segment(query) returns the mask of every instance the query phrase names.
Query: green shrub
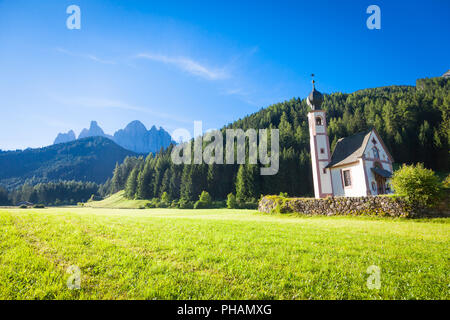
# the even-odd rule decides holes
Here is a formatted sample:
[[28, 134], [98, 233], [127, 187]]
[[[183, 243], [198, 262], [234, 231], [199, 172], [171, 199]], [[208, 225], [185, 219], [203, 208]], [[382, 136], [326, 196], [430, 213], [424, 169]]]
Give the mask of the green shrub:
[[168, 208], [170, 205], [170, 203], [160, 202], [156, 205], [156, 207], [161, 208]]
[[163, 194], [161, 196], [161, 205], [164, 207], [169, 207], [171, 204], [171, 200], [169, 194], [167, 192], [163, 192]]
[[437, 205], [442, 194], [442, 186], [436, 174], [432, 170], [424, 168], [423, 164], [419, 164], [415, 165], [403, 165], [402, 168], [396, 171], [392, 179], [392, 184], [396, 193], [397, 194], [405, 198], [408, 202], [425, 207], [431, 207]]
[[283, 214], [284, 213], [289, 213], [293, 212], [293, 210], [289, 205], [289, 198], [282, 196], [273, 195], [270, 195], [265, 197], [269, 199], [274, 202], [274, 207], [271, 211], [271, 213]]
[[199, 200], [194, 204], [194, 209], [205, 209], [210, 208], [210, 204], [207, 203]]
[[211, 204], [212, 200], [212, 199], [208, 192], [206, 191], [202, 191], [201, 195], [199, 197], [199, 201], [203, 202], [207, 204]]
[[201, 196], [200, 194], [199, 199], [194, 205], [194, 209], [204, 209], [211, 208], [212, 206], [212, 199], [208, 192], [206, 191], [202, 191]]
[[159, 208], [160, 206], [160, 202], [159, 198], [152, 198], [152, 200], [150, 201], [154, 206], [154, 208]]
[[179, 202], [179, 208], [184, 209], [193, 209], [194, 205], [193, 202], [183, 199], [182, 198]]
[[236, 199], [236, 198], [233, 193], [229, 193], [227, 196], [227, 208], [232, 209], [234, 209], [238, 207], [238, 205]]
[[170, 208], [179, 208], [179, 201], [177, 200], [173, 200], [170, 205]]
[[450, 174], [444, 179], [443, 183], [443, 187], [446, 189], [450, 189]]
[[19, 208], [24, 209], [28, 208], [28, 206], [24, 204], [23, 204], [19, 206]]
[[154, 203], [150, 202], [147, 202], [145, 205], [146, 208], [155, 208], [155, 207]]
[[36, 204], [32, 207], [35, 208], [44, 208], [46, 207], [42, 204]]

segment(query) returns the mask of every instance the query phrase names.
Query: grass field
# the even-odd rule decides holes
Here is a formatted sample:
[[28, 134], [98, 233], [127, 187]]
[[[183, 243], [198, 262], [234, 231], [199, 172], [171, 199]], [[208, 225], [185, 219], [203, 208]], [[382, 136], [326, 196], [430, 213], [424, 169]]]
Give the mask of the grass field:
[[125, 198], [123, 189], [122, 190], [100, 201], [95, 201], [84, 203], [84, 207], [101, 208], [109, 208], [132, 209], [138, 209], [144, 206], [151, 201], [147, 200], [132, 200]]
[[[449, 261], [450, 225], [446, 219], [424, 220], [401, 220], [354, 217], [301, 217], [264, 215], [253, 211], [237, 210], [112, 209], [90, 208], [12, 209], [0, 208], [0, 299], [449, 299]], [[381, 268], [381, 289], [369, 289], [366, 284], [368, 276], [366, 270], [372, 264]], [[70, 275], [66, 270], [73, 264], [81, 269], [81, 289], [69, 290], [66, 283]]]

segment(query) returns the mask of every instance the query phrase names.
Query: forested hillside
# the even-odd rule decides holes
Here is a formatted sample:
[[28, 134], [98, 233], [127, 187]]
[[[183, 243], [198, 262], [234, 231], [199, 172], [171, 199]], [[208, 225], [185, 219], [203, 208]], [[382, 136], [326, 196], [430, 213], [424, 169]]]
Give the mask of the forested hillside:
[[[121, 165], [116, 167], [113, 178], [107, 186], [110, 193], [125, 189], [128, 197], [143, 199], [159, 198], [166, 191], [171, 199], [197, 200], [202, 190], [208, 191], [214, 199], [225, 199], [228, 193], [235, 193], [239, 201], [254, 201], [262, 194], [275, 194], [285, 192], [293, 196], [308, 196], [313, 194], [309, 148], [309, 137], [307, 117], [308, 108], [305, 101], [297, 98], [270, 106], [231, 124], [224, 128], [241, 128], [245, 130], [251, 128], [280, 128], [280, 165], [278, 174], [273, 176], [260, 176], [258, 165], [173, 165], [170, 156], [171, 148], [154, 156], [128, 159]], [[449, 172], [449, 155], [448, 150], [450, 134], [450, 79], [439, 78], [417, 80], [417, 87], [409, 86], [394, 86], [361, 90], [351, 94], [337, 93], [325, 95], [322, 108], [327, 110], [328, 132], [333, 149], [338, 139], [370, 128], [375, 127], [382, 137], [397, 163], [407, 163], [422, 162], [428, 167], [438, 171]]]
[[65, 180], [66, 181], [74, 180], [87, 182], [104, 183], [108, 178], [112, 176], [112, 172], [116, 163], [122, 163], [127, 156], [138, 156], [134, 152], [126, 150], [119, 146], [109, 139], [101, 137], [91, 137], [67, 143], [36, 149], [28, 149], [21, 151], [10, 151], [0, 153], [0, 186], [10, 189], [17, 188], [24, 184], [34, 185], [40, 183]]
[[21, 202], [29, 202], [33, 204], [56, 205], [75, 205], [79, 202], [85, 202], [91, 199], [96, 199], [99, 191], [99, 185], [92, 182], [62, 181], [56, 182], [40, 183], [33, 186], [26, 184], [19, 188], [11, 192], [7, 198], [3, 197], [3, 203], [2, 200], [2, 191], [0, 187], [0, 205], [7, 205], [11, 204], [16, 205]]

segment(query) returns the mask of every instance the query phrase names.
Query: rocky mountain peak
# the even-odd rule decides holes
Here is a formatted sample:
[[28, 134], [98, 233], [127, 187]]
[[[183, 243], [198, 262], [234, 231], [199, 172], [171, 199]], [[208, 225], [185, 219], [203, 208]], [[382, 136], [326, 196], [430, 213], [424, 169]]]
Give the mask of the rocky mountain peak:
[[78, 138], [79, 139], [85, 138], [87, 137], [100, 136], [107, 137], [104, 132], [100, 127], [96, 121], [91, 121], [89, 129], [83, 129], [80, 134]]
[[[113, 136], [104, 133], [102, 129], [96, 121], [91, 121], [89, 129], [83, 129], [79, 135], [78, 139], [97, 136], [105, 137], [111, 139], [120, 146], [128, 150], [140, 153], [158, 152], [161, 148], [166, 148], [173, 142], [169, 133], [162, 128], [157, 129], [155, 125], [152, 126], [150, 130], [148, 130], [143, 123], [138, 120], [134, 120], [127, 125], [126, 127], [115, 132]], [[75, 134], [71, 129], [67, 134], [63, 133], [59, 133], [53, 144], [69, 142], [75, 140], [76, 140]]]
[[125, 127], [124, 131], [133, 132], [147, 132], [147, 130], [144, 124], [138, 120], [135, 120], [131, 122]]
[[54, 142], [54, 144], [65, 143], [70, 142], [76, 140], [76, 138], [75, 134], [73, 130], [71, 130], [66, 133], [59, 133], [55, 139]]

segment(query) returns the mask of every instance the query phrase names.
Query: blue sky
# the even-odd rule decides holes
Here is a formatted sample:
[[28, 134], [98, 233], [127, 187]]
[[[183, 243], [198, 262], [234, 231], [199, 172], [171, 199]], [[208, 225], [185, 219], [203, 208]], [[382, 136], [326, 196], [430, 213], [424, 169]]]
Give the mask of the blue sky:
[[[165, 127], [169, 132], [181, 127], [193, 131], [193, 120], [202, 120], [204, 129], [217, 128], [269, 105], [296, 97], [304, 98], [310, 92], [310, 74], [315, 72], [319, 90], [328, 93], [339, 91], [350, 92], [365, 88], [397, 84], [413, 85], [417, 78], [440, 76], [450, 68], [449, 14], [450, 2], [446, 0], [410, 1], [230, 1], [122, 1], [72, 0], [44, 1], [0, 0], [0, 150], [50, 145], [58, 132], [74, 129], [77, 134], [94, 119], [109, 134], [133, 120], [139, 119], [149, 128], [153, 125]], [[72, 3], [81, 8], [81, 30], [70, 30], [66, 28], [67, 8]], [[381, 8], [381, 30], [368, 30], [366, 8], [373, 3]]]

